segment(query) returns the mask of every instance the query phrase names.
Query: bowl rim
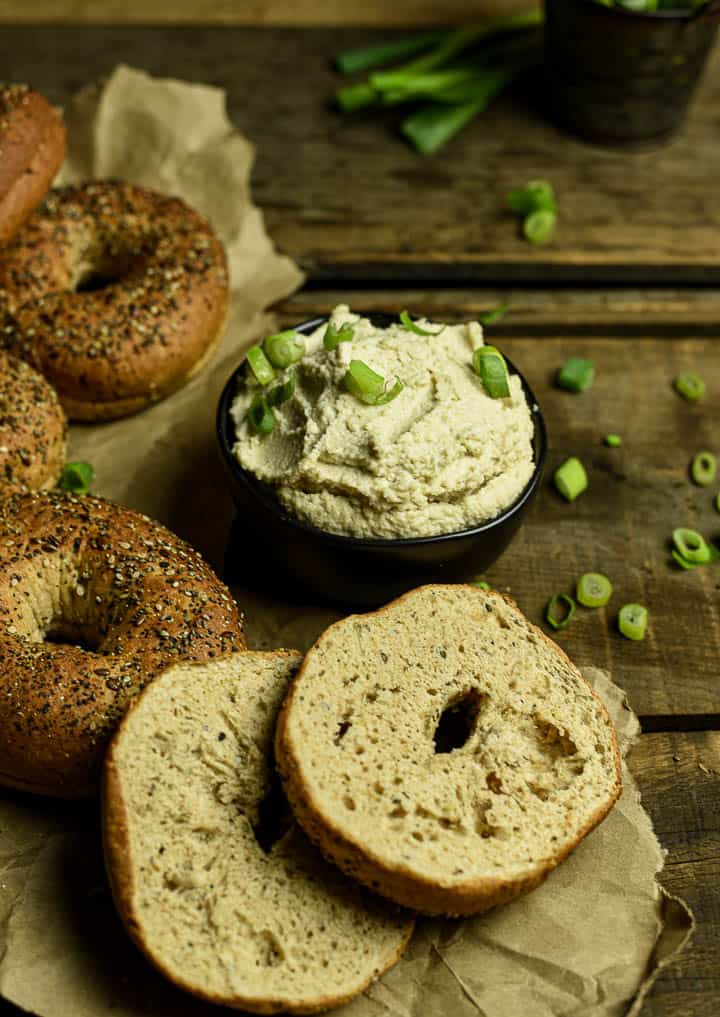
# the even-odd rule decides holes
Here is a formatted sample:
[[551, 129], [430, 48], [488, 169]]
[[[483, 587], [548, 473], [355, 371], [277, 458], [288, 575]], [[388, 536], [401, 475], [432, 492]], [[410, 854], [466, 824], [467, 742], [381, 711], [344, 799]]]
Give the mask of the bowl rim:
[[[359, 537], [326, 530], [303, 521], [291, 515], [266, 487], [241, 466], [233, 454], [234, 432], [230, 410], [237, 389], [240, 373], [244, 368], [244, 358], [232, 372], [224, 386], [219, 399], [216, 416], [216, 435], [223, 460], [231, 475], [243, 484], [247, 491], [284, 524], [302, 533], [339, 546], [378, 551], [396, 548], [409, 548], [476, 537], [501, 525], [519, 512], [532, 496], [540, 481], [548, 451], [547, 430], [543, 414], [533, 392], [524, 376], [509, 358], [505, 357], [509, 372], [519, 377], [533, 420], [533, 450], [536, 454], [532, 475], [516, 499], [498, 515], [478, 525], [461, 530], [427, 536], [387, 538]], [[399, 322], [399, 315], [391, 312], [372, 311], [361, 315], [382, 327]], [[329, 321], [330, 315], [326, 314], [302, 322], [292, 328], [302, 334], [308, 334]]]
[[701, 19], [708, 14], [701, 7], [696, 9], [692, 8], [685, 10], [681, 8], [665, 10], [649, 11], [634, 10], [615, 4], [607, 5], [594, 0], [581, 0], [583, 6], [603, 10], [606, 16], [623, 18], [640, 22], [679, 22], [686, 23]]

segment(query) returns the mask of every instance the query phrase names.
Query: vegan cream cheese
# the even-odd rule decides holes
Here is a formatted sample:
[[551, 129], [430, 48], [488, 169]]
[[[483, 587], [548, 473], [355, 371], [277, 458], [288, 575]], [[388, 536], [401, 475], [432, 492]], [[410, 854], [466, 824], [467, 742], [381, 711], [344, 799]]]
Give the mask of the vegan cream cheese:
[[[420, 319], [412, 329], [399, 323], [383, 328], [339, 305], [330, 316], [331, 339], [326, 342], [326, 324], [307, 336], [297, 336], [295, 364], [275, 370], [273, 379], [262, 386], [251, 369], [231, 408], [237, 436], [233, 451], [241, 467], [272, 489], [288, 513], [322, 530], [364, 538], [412, 538], [450, 533], [489, 521], [511, 505], [528, 483], [534, 470], [532, 444], [533, 420], [518, 376], [507, 377], [509, 395], [492, 399], [473, 367], [473, 353], [483, 345], [482, 327], [476, 322], [439, 326]], [[360, 393], [348, 377], [358, 370]]]

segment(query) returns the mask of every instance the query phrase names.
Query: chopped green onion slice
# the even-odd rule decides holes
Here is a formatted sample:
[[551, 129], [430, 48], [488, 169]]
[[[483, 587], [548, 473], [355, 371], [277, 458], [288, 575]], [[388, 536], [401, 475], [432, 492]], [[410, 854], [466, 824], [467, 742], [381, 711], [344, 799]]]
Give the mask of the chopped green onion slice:
[[[570, 622], [575, 612], [575, 602], [571, 597], [563, 593], [559, 593], [553, 595], [547, 605], [545, 615], [546, 620], [551, 627], [557, 631], [564, 629]], [[558, 617], [557, 612], [558, 605], [565, 608], [565, 614]]]
[[620, 435], [614, 434], [607, 434], [604, 439], [605, 444], [609, 447], [614, 448], [618, 447], [622, 445], [622, 439]]
[[344, 383], [347, 390], [366, 405], [383, 405], [395, 399], [403, 389], [405, 384], [397, 377], [392, 387], [387, 388], [385, 378], [371, 369], [367, 364], [359, 360], [352, 360], [344, 377]]
[[497, 307], [477, 317], [479, 322], [482, 326], [489, 326], [494, 324], [501, 320], [505, 315], [509, 306], [507, 302], [501, 304]]
[[637, 641], [643, 640], [646, 632], [648, 617], [647, 609], [643, 606], [638, 604], [627, 604], [620, 608], [618, 619], [618, 626], [619, 630], [626, 638]]
[[670, 553], [672, 557], [683, 570], [691, 570], [697, 568], [698, 564], [693, 563], [687, 560], [673, 548]]
[[63, 469], [58, 482], [58, 487], [66, 491], [76, 494], [86, 494], [89, 490], [95, 476], [95, 472], [93, 466], [89, 463], [85, 461], [74, 461], [66, 464]]
[[701, 451], [693, 458], [690, 470], [692, 479], [697, 485], [704, 486], [710, 485], [715, 479], [717, 468], [717, 461], [715, 456], [711, 453], [707, 451]]
[[248, 349], [246, 356], [247, 362], [255, 378], [262, 385], [266, 385], [275, 378], [275, 372], [273, 367], [260, 345], [254, 345]]
[[331, 320], [327, 326], [323, 341], [324, 348], [329, 351], [334, 350], [340, 343], [352, 341], [354, 333], [354, 326], [349, 322], [344, 323], [339, 329], [336, 329]]
[[487, 393], [491, 398], [507, 398], [510, 394], [506, 362], [498, 349], [492, 346], [484, 345], [474, 350], [472, 362], [473, 369], [480, 378]]
[[528, 241], [533, 244], [539, 245], [547, 243], [552, 239], [556, 224], [556, 216], [555, 212], [549, 209], [539, 209], [526, 217], [523, 223], [523, 234]]
[[507, 195], [506, 202], [509, 209], [519, 215], [526, 216], [536, 211], [543, 210], [556, 211], [556, 206], [554, 194], [552, 187], [546, 180], [533, 180], [524, 188], [513, 190]]
[[410, 317], [409, 313], [404, 309], [399, 316], [402, 326], [406, 329], [418, 335], [427, 337], [439, 335], [446, 328], [445, 324], [436, 330], [427, 330], [420, 327]]
[[581, 605], [594, 608], [606, 605], [612, 595], [613, 589], [609, 580], [605, 575], [597, 573], [587, 573], [580, 577], [577, 585], [576, 596], [577, 600]]
[[485, 581], [475, 580], [477, 581], [471, 581], [469, 585], [470, 585], [483, 590], [491, 590], [490, 584]]
[[305, 352], [304, 340], [293, 329], [272, 335], [266, 338], [263, 345], [267, 358], [274, 367], [282, 369], [286, 368], [302, 359]]
[[702, 535], [698, 532], [688, 528], [681, 527], [673, 530], [672, 539], [676, 550], [686, 561], [695, 564], [704, 564], [710, 561], [712, 556], [710, 548]]
[[257, 394], [253, 400], [248, 411], [247, 417], [250, 428], [259, 435], [265, 436], [271, 433], [275, 426], [276, 421], [275, 414], [268, 404], [267, 399], [261, 394]]
[[567, 500], [572, 502], [588, 488], [588, 478], [583, 464], [575, 457], [569, 457], [556, 471], [554, 475], [555, 486], [559, 493]]
[[594, 378], [594, 365], [592, 360], [576, 357], [572, 357], [567, 359], [556, 375], [556, 383], [560, 388], [577, 393], [584, 391], [592, 385]]
[[281, 405], [292, 397], [295, 391], [295, 369], [290, 367], [286, 381], [273, 387], [268, 392], [266, 397], [268, 406], [272, 407]]
[[689, 401], [697, 401], [705, 394], [705, 382], [699, 375], [693, 372], [682, 372], [675, 378], [673, 383], [676, 390], [683, 398]]

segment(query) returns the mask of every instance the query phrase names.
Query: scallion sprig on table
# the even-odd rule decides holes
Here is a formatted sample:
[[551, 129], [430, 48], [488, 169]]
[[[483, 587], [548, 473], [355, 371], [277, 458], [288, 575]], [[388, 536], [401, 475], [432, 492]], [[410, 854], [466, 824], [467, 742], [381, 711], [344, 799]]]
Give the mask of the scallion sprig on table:
[[[336, 103], [342, 112], [351, 112], [374, 106], [390, 106], [408, 103], [424, 103], [401, 122], [401, 132], [423, 155], [435, 152], [477, 115], [523, 70], [537, 61], [539, 51], [533, 40], [521, 39], [517, 46], [517, 35], [542, 24], [541, 8], [534, 8], [524, 12], [489, 18], [480, 24], [416, 35], [342, 53], [336, 59], [336, 68], [345, 74], [371, 70], [368, 79], [340, 88], [336, 94]], [[384, 69], [410, 55], [414, 59]], [[488, 40], [497, 41], [497, 45], [483, 46]]]

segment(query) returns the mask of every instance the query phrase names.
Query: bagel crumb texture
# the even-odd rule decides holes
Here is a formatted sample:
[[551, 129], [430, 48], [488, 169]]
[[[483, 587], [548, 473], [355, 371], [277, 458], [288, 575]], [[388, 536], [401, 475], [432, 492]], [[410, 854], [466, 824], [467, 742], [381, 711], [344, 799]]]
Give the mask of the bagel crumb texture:
[[72, 798], [92, 793], [97, 785], [101, 757], [109, 736], [133, 697], [168, 664], [180, 660], [206, 660], [244, 647], [241, 619], [230, 593], [196, 551], [159, 524], [136, 512], [95, 497], [55, 493], [19, 492], [0, 504], [0, 657], [4, 663], [0, 699], [0, 784]]
[[218, 339], [227, 311], [229, 288], [225, 252], [205, 219], [177, 198], [163, 196], [150, 190], [120, 182], [92, 182], [52, 191], [27, 224], [0, 255], [0, 308], [4, 306], [3, 337], [5, 348], [34, 365], [55, 387], [71, 419], [110, 419], [132, 413], [181, 386], [197, 370]]
[[67, 424], [56, 393], [41, 375], [24, 362], [0, 352], [0, 497], [6, 497], [25, 488], [38, 489], [55, 486], [65, 462]]
[[273, 773], [273, 732], [283, 696], [302, 655], [281, 650], [273, 653], [247, 652], [204, 664], [181, 664], [168, 669], [136, 700], [112, 741], [103, 770], [103, 822], [106, 859], [115, 902], [132, 938], [160, 970], [180, 987], [213, 1002], [262, 1013], [310, 1013], [341, 1004], [358, 993], [399, 958], [413, 929], [412, 917], [364, 890], [327, 864], [294, 823]]
[[415, 590], [375, 613], [348, 617], [329, 628], [309, 652], [284, 704], [276, 739], [277, 760], [293, 810], [305, 830], [344, 871], [392, 899], [423, 912], [454, 915], [480, 912], [536, 886], [609, 811], [621, 791], [620, 759], [615, 734], [605, 708], [563, 652], [501, 595], [467, 586], [432, 586]]

